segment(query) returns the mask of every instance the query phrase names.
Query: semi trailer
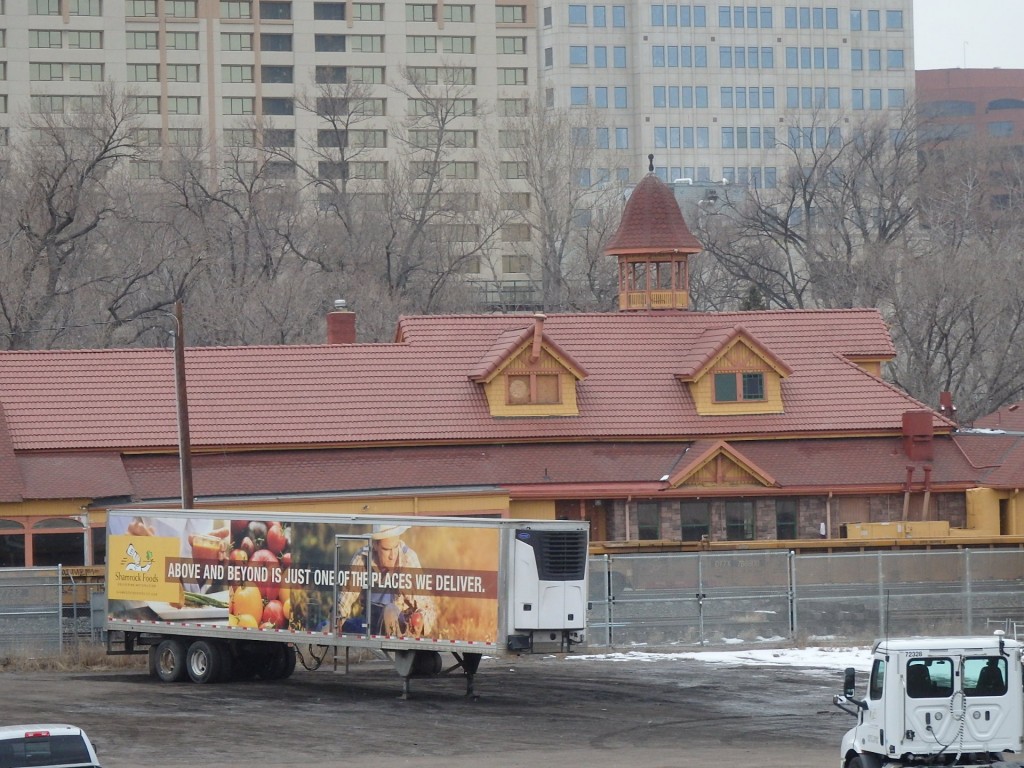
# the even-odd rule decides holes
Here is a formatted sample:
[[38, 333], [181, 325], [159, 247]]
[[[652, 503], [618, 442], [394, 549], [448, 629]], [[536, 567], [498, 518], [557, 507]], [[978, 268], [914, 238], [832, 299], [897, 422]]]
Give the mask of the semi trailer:
[[[468, 695], [482, 657], [541, 652], [566, 652], [586, 641], [588, 526], [586, 522], [484, 518], [309, 514], [209, 510], [117, 509], [108, 512], [106, 637], [108, 654], [148, 653], [150, 674], [164, 682], [211, 683], [256, 676], [270, 681], [290, 676], [299, 658], [308, 667], [334, 649], [363, 649], [391, 658], [408, 695], [410, 679], [457, 672], [465, 677]], [[441, 654], [451, 654], [455, 662], [446, 668]]]

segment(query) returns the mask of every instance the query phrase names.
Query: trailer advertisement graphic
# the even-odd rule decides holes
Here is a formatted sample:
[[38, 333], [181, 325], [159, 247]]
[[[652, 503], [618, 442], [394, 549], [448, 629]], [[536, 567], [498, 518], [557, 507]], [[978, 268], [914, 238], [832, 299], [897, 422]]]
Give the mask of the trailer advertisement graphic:
[[108, 521], [112, 551], [108, 567], [109, 613], [114, 619], [176, 621], [252, 629], [281, 629], [339, 635], [435, 639], [495, 643], [498, 626], [499, 531], [492, 528], [404, 523], [356, 524], [325, 522], [220, 519], [211, 517], [140, 517], [112, 513]]

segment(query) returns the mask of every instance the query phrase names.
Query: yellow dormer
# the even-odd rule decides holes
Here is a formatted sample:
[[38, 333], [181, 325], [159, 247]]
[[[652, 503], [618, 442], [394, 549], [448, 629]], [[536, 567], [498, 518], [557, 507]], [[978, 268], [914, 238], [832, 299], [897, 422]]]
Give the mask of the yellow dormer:
[[781, 383], [784, 378], [792, 373], [790, 368], [741, 327], [720, 329], [709, 329], [694, 346], [687, 369], [677, 374], [677, 378], [688, 385], [698, 413], [702, 415], [744, 415], [780, 413], [784, 412]]
[[503, 334], [470, 376], [471, 380], [483, 385], [491, 416], [499, 417], [575, 416], [579, 414], [576, 395], [576, 382], [586, 376], [585, 370], [543, 333], [544, 315], [536, 315], [532, 326]]

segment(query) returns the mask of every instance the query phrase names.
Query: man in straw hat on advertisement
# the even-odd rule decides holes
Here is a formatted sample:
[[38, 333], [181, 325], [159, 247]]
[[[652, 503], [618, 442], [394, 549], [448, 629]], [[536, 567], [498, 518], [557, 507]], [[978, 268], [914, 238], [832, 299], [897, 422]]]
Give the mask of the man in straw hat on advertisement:
[[436, 614], [436, 607], [430, 594], [414, 594], [415, 574], [422, 568], [418, 556], [400, 537], [410, 527], [406, 525], [380, 524], [373, 526], [370, 543], [362, 547], [354, 556], [349, 566], [349, 579], [366, 572], [367, 558], [372, 556], [372, 568], [369, 612], [363, 604], [366, 591], [360, 583], [350, 583], [339, 600], [339, 632], [365, 634], [369, 623], [369, 634], [395, 636], [432, 636]]

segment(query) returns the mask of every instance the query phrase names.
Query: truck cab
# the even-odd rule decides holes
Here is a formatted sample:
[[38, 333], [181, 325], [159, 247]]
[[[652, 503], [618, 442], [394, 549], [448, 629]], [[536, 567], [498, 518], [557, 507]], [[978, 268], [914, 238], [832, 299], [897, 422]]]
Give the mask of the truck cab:
[[834, 698], [835, 705], [857, 717], [857, 724], [846, 733], [842, 742], [840, 768], [878, 768], [889, 764], [903, 766], [929, 765], [988, 766], [995, 762], [1007, 768], [1024, 759], [1024, 681], [1022, 677], [1022, 643], [998, 633], [991, 636], [887, 639], [874, 642], [870, 676], [864, 698], [856, 698], [855, 670], [847, 668], [843, 694]]

